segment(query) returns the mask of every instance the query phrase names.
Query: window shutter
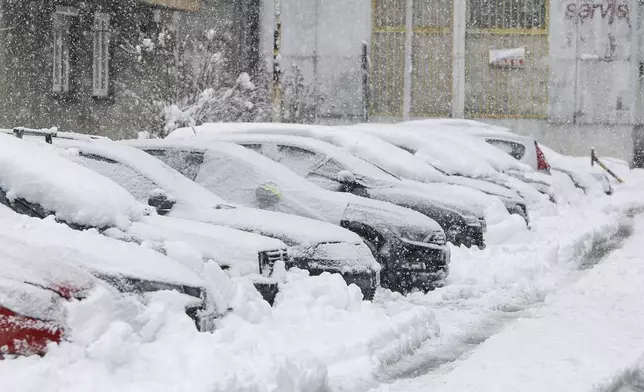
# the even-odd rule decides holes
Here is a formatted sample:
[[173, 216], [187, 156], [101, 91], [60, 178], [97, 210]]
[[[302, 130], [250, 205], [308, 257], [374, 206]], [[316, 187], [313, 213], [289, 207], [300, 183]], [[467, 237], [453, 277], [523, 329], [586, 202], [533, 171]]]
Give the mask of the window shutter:
[[64, 15], [56, 12], [53, 16], [53, 79], [52, 92], [60, 94], [65, 94], [69, 92], [70, 66], [70, 28], [69, 19]]
[[109, 68], [110, 56], [109, 52], [110, 42], [110, 15], [103, 13], [97, 12], [94, 17], [93, 36], [93, 96], [98, 97], [105, 97], [109, 96]]

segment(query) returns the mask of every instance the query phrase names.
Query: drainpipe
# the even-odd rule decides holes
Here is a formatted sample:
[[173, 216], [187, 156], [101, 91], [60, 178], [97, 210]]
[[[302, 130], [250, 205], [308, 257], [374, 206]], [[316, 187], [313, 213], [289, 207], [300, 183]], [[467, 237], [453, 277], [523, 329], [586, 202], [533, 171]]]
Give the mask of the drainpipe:
[[634, 124], [632, 134], [633, 149], [632, 156], [632, 166], [635, 168], [644, 168], [644, 121], [642, 112], [643, 108], [642, 89], [642, 84], [644, 80], [644, 62], [639, 51], [641, 36], [644, 7], [642, 7], [642, 0], [633, 0], [635, 12], [631, 13], [636, 20], [631, 20], [631, 24], [635, 30], [632, 34], [632, 51], [631, 55], [632, 69], [633, 90], [632, 123]]
[[282, 73], [281, 64], [281, 46], [282, 42], [281, 23], [281, 0], [274, 0], [274, 20], [273, 43], [273, 58], [272, 81], [272, 122], [281, 122], [282, 102], [282, 96], [281, 77]]
[[452, 34], [453, 38], [452, 69], [452, 118], [464, 118], [465, 94], [465, 50], [466, 28], [466, 0], [453, 0], [453, 29]]
[[411, 81], [413, 69], [412, 47], [413, 33], [413, 0], [407, 0], [406, 5], [406, 15], [405, 40], [404, 65], [405, 63], [403, 78], [403, 120], [409, 120], [411, 109]]

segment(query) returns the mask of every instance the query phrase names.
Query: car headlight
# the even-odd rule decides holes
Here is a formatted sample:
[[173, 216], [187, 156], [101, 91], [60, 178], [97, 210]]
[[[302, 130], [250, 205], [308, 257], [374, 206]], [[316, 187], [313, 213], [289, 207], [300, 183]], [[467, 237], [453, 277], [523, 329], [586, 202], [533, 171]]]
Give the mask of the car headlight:
[[413, 270], [422, 271], [427, 269], [427, 267], [426, 263], [422, 262], [406, 262], [400, 264], [399, 267], [403, 269]]
[[407, 240], [413, 242], [426, 242], [428, 238], [428, 237], [427, 233], [419, 232], [421, 231], [407, 230], [402, 230], [401, 233], [401, 237], [403, 240]]
[[479, 223], [480, 221], [481, 228], [483, 232], [487, 232], [487, 223], [485, 219], [483, 218], [479, 218]]
[[427, 242], [437, 244], [445, 244], [446, 242], [446, 234], [442, 231], [438, 232], [436, 232], [431, 235], [427, 238]]
[[481, 219], [475, 216], [470, 215], [466, 215], [463, 217], [466, 224], [466, 225], [471, 226], [476, 226], [480, 225]]
[[276, 261], [282, 261], [288, 265], [289, 257], [287, 249], [276, 249], [267, 251], [259, 252], [258, 256], [259, 262], [259, 270], [261, 275], [266, 276], [270, 276], [272, 273], [274, 265]]

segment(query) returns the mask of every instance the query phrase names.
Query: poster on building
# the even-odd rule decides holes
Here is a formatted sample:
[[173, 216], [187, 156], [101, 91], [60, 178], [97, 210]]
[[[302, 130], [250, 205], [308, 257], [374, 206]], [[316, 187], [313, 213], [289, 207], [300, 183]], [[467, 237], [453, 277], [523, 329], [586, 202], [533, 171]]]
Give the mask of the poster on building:
[[489, 51], [489, 63], [491, 67], [504, 68], [522, 68], [525, 66], [525, 62], [526, 48], [521, 46], [520, 48], [502, 49], [493, 49]]

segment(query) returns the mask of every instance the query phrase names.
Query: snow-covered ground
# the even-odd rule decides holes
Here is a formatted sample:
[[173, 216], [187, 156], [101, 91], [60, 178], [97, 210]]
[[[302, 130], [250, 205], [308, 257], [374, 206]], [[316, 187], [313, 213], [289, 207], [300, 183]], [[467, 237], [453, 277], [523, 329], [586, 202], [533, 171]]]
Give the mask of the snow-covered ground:
[[[463, 268], [453, 270], [452, 285], [446, 287], [442, 296], [427, 295], [417, 301], [432, 301], [442, 336], [429, 342], [406, 362], [399, 362], [389, 376], [422, 376], [397, 381], [379, 386], [378, 391], [519, 391], [591, 391], [604, 382], [607, 391], [621, 391], [614, 386], [632, 382], [641, 362], [636, 362], [644, 353], [644, 335], [640, 332], [644, 320], [644, 290], [641, 283], [644, 279], [640, 247], [644, 240], [644, 216], [635, 216], [632, 236], [620, 244], [617, 240], [628, 231], [632, 221], [626, 216], [641, 210], [644, 174], [634, 171], [613, 198], [600, 198], [575, 207], [559, 208], [559, 216], [543, 217], [537, 220], [534, 234], [519, 234], [522, 243], [501, 245], [506, 250], [495, 255], [490, 254], [489, 263], [506, 266], [495, 273], [487, 262], [479, 266], [460, 264]], [[617, 245], [621, 246], [601, 260], [602, 253]], [[515, 235], [509, 238], [509, 244], [519, 238]]]
[[406, 297], [382, 290], [372, 303], [362, 301], [357, 287], [347, 286], [339, 275], [310, 276], [300, 271], [287, 272], [274, 308], [263, 302], [248, 280], [238, 279], [233, 313], [220, 320], [215, 333], [199, 333], [171, 293], [155, 293], [145, 304], [133, 297], [119, 296], [99, 288], [86, 300], [68, 304], [70, 341], [51, 348], [47, 356], [11, 359], [0, 362], [1, 391], [186, 391], [195, 392], [234, 391], [365, 391], [371, 388], [382, 391], [447, 390], [563, 390], [587, 390], [594, 385], [608, 385], [610, 378], [635, 365], [644, 348], [637, 332], [642, 322], [642, 268], [638, 264], [638, 243], [644, 242], [644, 220], [636, 218], [633, 235], [621, 249], [599, 262], [604, 248], [610, 248], [629, 225], [628, 212], [644, 207], [644, 173], [632, 171], [613, 196], [568, 194], [566, 204], [533, 206], [530, 231], [518, 217], [509, 217], [488, 228], [488, 247], [484, 251], [454, 247], [448, 285], [426, 295], [413, 294]]

